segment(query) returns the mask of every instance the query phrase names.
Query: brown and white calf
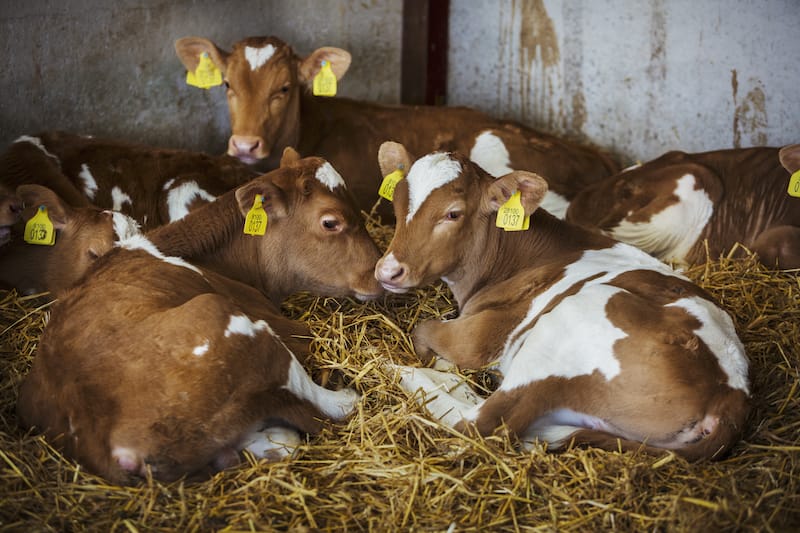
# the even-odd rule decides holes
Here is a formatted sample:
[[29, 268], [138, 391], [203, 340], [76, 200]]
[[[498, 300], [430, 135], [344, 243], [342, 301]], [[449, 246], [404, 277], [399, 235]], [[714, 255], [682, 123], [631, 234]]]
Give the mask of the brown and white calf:
[[216, 156], [180, 150], [165, 149], [107, 139], [99, 139], [62, 132], [53, 131], [31, 136], [22, 136], [13, 143], [0, 158], [0, 184], [11, 190], [22, 184], [38, 184], [50, 188], [69, 205], [76, 207], [92, 205], [125, 213], [138, 221], [145, 230], [179, 219], [196, 206], [212, 201], [217, 196], [255, 177], [257, 173], [250, 167], [229, 156]]
[[[500, 387], [485, 400], [463, 387], [447, 392], [453, 375], [430, 369], [400, 367], [403, 386], [412, 391], [421, 388], [438, 398], [427, 406], [446, 423], [462, 428], [474, 426], [481, 434], [489, 434], [504, 424], [524, 441], [545, 440], [555, 449], [572, 441], [609, 449], [626, 448], [670, 449], [689, 459], [717, 458], [729, 450], [742, 430], [748, 410], [748, 361], [731, 319], [703, 290], [641, 250], [557, 219], [538, 207], [548, 186], [537, 174], [517, 171], [496, 179], [461, 154], [433, 152], [412, 164], [402, 147], [389, 142], [381, 149], [381, 166], [388, 169], [404, 163], [411, 171], [395, 192], [396, 232], [386, 253], [376, 266], [375, 275], [388, 291], [401, 292], [442, 279], [449, 285], [458, 303], [460, 317], [447, 321], [430, 320], [417, 327], [413, 335], [416, 352], [424, 360], [436, 355], [463, 367], [476, 368], [494, 362], [504, 377]], [[497, 209], [519, 190], [530, 230], [506, 232], [494, 226]]]
[[37, 185], [20, 185], [13, 196], [18, 203], [21, 221], [25, 222], [33, 216], [40, 206], [45, 206], [57, 236], [53, 246], [28, 244], [19, 237], [0, 249], [0, 286], [16, 289], [25, 294], [32, 294], [47, 291], [57, 294], [74, 284], [97, 258], [112, 249], [114, 242], [139, 232], [138, 226], [133, 219], [120, 213], [89, 206], [76, 208], [68, 205], [50, 189]]
[[[206, 53], [224, 75], [232, 130], [227, 153], [250, 163], [262, 161], [269, 167], [276, 163], [284, 147], [293, 145], [302, 155], [318, 155], [327, 159], [345, 176], [360, 208], [368, 212], [378, 199], [377, 192], [382, 179], [373, 157], [382, 142], [392, 140], [404, 143], [412, 153], [421, 154], [436, 150], [456, 150], [466, 153], [493, 175], [499, 176], [515, 168], [536, 171], [547, 178], [550, 188], [544, 206], [562, 218], [568, 202], [581, 188], [617, 171], [618, 167], [608, 157], [593, 149], [507, 121], [498, 120], [478, 111], [462, 107], [384, 105], [348, 99], [312, 96], [310, 88], [324, 61], [328, 61], [336, 78], [341, 78], [350, 66], [351, 56], [347, 51], [333, 47], [319, 48], [306, 57], [299, 57], [288, 44], [274, 37], [250, 37], [234, 44], [230, 53], [202, 37], [185, 37], [175, 42], [176, 52], [187, 70], [195, 72], [202, 54]], [[384, 202], [379, 213], [391, 218], [391, 208]]]
[[[277, 303], [291, 293], [300, 290], [335, 296], [351, 295], [363, 300], [376, 297], [383, 292], [372, 271], [380, 253], [367, 232], [359, 211], [355, 208], [340, 174], [326, 161], [318, 157], [300, 158], [295, 150], [287, 148], [278, 168], [221, 196], [214, 202], [199, 207], [181, 219], [149, 232], [147, 237], [167, 255], [180, 256], [194, 263], [255, 287]], [[264, 236], [245, 235], [243, 231], [246, 217], [256, 195], [263, 196], [263, 207], [269, 217]]]
[[710, 257], [717, 258], [739, 243], [756, 253], [764, 264], [784, 268], [800, 268], [800, 197], [790, 196], [787, 191], [790, 175], [800, 169], [800, 144], [779, 149], [766, 147], [724, 150], [701, 153], [670, 152], [652, 161], [592, 184], [575, 196], [567, 212], [567, 220], [592, 228], [597, 228], [618, 240], [632, 244], [665, 261], [680, 264], [694, 264], [706, 260], [706, 240]]
[[31, 370], [21, 384], [17, 409], [20, 424], [40, 432], [88, 470], [117, 483], [150, 473], [157, 479], [169, 481], [185, 476], [199, 476], [236, 464], [241, 450], [272, 459], [287, 455], [300, 441], [297, 431], [316, 434], [326, 419], [341, 419], [352, 411], [360, 396], [350, 388], [334, 392], [314, 384], [301, 365], [308, 352], [309, 333], [303, 325], [282, 317], [277, 307], [258, 290], [161, 252], [142, 234], [121, 240], [115, 249], [98, 259], [81, 283], [65, 292], [52, 307], [50, 320], [41, 337]]

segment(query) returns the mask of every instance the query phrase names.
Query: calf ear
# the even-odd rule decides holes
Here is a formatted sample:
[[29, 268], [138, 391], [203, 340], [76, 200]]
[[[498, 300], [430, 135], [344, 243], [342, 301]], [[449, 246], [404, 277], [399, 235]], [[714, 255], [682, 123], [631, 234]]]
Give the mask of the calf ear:
[[314, 78], [321, 68], [321, 64], [323, 60], [328, 61], [335, 76], [339, 80], [344, 76], [350, 65], [351, 61], [351, 57], [350, 53], [342, 49], [333, 47], [323, 47], [316, 50], [300, 62], [299, 67], [299, 73], [301, 80], [306, 84], [311, 84]]
[[39, 185], [28, 184], [17, 187], [16, 192], [17, 196], [22, 200], [25, 207], [23, 214], [23, 219], [27, 221], [35, 215], [39, 207], [43, 205], [47, 207], [49, 217], [55, 229], [63, 229], [66, 225], [73, 212], [72, 208], [62, 201], [60, 197], [50, 189]]
[[779, 152], [779, 158], [783, 167], [791, 174], [800, 170], [800, 143], [783, 147]]
[[210, 40], [200, 37], [185, 37], [175, 41], [175, 49], [177, 54], [187, 71], [194, 72], [197, 68], [201, 54], [204, 52], [208, 53], [215, 65], [224, 73], [226, 68], [226, 64], [229, 53], [219, 48]]
[[408, 174], [412, 162], [412, 157], [402, 144], [392, 141], [387, 141], [381, 144], [378, 154], [378, 161], [381, 171], [383, 177], [398, 169], [402, 169], [404, 174]]
[[493, 181], [488, 187], [484, 196], [484, 209], [489, 213], [497, 211], [516, 191], [520, 191], [521, 202], [526, 215], [533, 213], [541, 204], [548, 189], [548, 184], [542, 177], [534, 173], [523, 171], [514, 171]]
[[287, 146], [284, 150], [280, 162], [280, 167], [284, 167], [295, 163], [301, 159], [300, 155], [293, 147]]
[[285, 193], [272, 182], [263, 180], [255, 180], [238, 188], [235, 192], [235, 196], [241, 213], [245, 217], [252, 207], [257, 193], [264, 197], [262, 205], [269, 217], [280, 218], [287, 216], [288, 210], [287, 202]]

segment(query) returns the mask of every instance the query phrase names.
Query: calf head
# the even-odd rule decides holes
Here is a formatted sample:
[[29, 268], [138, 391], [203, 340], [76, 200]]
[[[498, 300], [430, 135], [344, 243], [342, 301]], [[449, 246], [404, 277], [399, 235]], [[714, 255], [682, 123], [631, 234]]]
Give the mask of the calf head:
[[311, 86], [314, 78], [321, 68], [322, 61], [328, 61], [337, 79], [341, 78], [349, 68], [351, 57], [347, 51], [331, 47], [320, 48], [304, 58], [297, 56], [289, 45], [274, 37], [252, 37], [236, 43], [230, 53], [221, 49], [208, 39], [197, 37], [186, 37], [176, 41], [175, 50], [188, 71], [196, 70], [202, 53], [206, 53], [223, 73], [229, 109], [232, 134], [229, 141], [228, 154], [248, 163], [254, 163], [279, 152], [287, 146], [296, 146], [300, 136], [300, 106], [301, 92]]
[[0, 280], [27, 293], [48, 290], [57, 293], [66, 289], [79, 280], [97, 258], [109, 251], [118, 240], [139, 232], [136, 222], [121, 213], [101, 210], [93, 207], [71, 207], [50, 189], [37, 185], [22, 185], [17, 188], [16, 195], [26, 207], [22, 214], [22, 221], [28, 221], [41, 206], [45, 206], [56, 233], [55, 243], [52, 247], [14, 242], [5, 249], [0, 262]]
[[12, 227], [19, 222], [23, 206], [22, 201], [17, 195], [0, 185], [0, 246], [10, 241], [12, 234]]
[[496, 212], [516, 191], [520, 191], [522, 204], [526, 215], [530, 215], [541, 203], [547, 191], [547, 182], [538, 175], [523, 171], [515, 171], [495, 179], [466, 157], [456, 153], [435, 152], [422, 157], [411, 165], [411, 158], [403, 146], [392, 141], [382, 144], [379, 153], [379, 164], [384, 175], [400, 168], [410, 168], [407, 177], [398, 184], [395, 190], [393, 203], [397, 222], [394, 236], [385, 254], [376, 265], [375, 277], [387, 291], [402, 293], [411, 288], [427, 284], [441, 278], [449, 282], [456, 282], [471, 265], [484, 256], [483, 250], [491, 231], [498, 231], [493, 222]]

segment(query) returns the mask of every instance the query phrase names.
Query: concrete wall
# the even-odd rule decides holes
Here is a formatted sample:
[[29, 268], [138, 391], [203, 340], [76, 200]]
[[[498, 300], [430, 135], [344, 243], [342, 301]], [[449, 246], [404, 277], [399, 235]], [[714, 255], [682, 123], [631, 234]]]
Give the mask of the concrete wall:
[[579, 137], [609, 149], [624, 161], [650, 159], [670, 149], [697, 151], [757, 145], [779, 145], [800, 142], [800, 4], [795, 0], [507, 0], [488, 3], [481, 0], [451, 0], [448, 104], [474, 106], [496, 115], [516, 119], [539, 129]]
[[174, 53], [173, 40], [188, 35], [206, 36], [225, 49], [238, 39], [252, 35], [276, 35], [293, 45], [296, 51], [304, 55], [321, 46], [330, 45], [348, 49], [354, 57], [350, 70], [339, 86], [340, 95], [394, 103], [399, 102], [402, 12], [402, 0], [137, 0], [1, 0], [0, 13], [0, 147], [4, 147], [20, 135], [47, 129], [61, 129], [100, 136], [111, 136], [159, 145], [221, 152], [225, 149], [229, 127], [224, 92], [220, 87], [205, 91], [185, 85], [185, 70]]

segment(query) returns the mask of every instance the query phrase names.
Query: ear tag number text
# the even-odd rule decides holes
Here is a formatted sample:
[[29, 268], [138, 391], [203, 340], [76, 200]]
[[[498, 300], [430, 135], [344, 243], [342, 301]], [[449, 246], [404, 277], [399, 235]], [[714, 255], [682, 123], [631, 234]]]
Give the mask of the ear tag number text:
[[250, 235], [264, 235], [266, 230], [268, 219], [267, 213], [263, 208], [264, 195], [256, 194], [253, 205], [246, 215], [243, 233]]
[[55, 242], [55, 233], [53, 225], [48, 215], [48, 211], [46, 206], [40, 205], [36, 214], [26, 223], [24, 235], [24, 241], [31, 244], [52, 246]]
[[788, 195], [795, 197], [800, 197], [800, 169], [799, 171], [794, 172], [791, 177], [789, 182], [788, 191]]
[[337, 89], [337, 82], [336, 75], [332, 72], [330, 61], [323, 60], [321, 69], [314, 78], [313, 83], [313, 94], [316, 96], [326, 96], [331, 97], [336, 95]]
[[530, 217], [525, 215], [523, 207], [521, 203], [521, 196], [520, 191], [516, 191], [498, 210], [496, 221], [496, 226], [502, 228], [506, 231], [520, 231], [529, 229]]
[[208, 89], [213, 86], [221, 85], [223, 81], [221, 72], [213, 62], [207, 52], [203, 52], [200, 57], [199, 64], [194, 72], [187, 71], [186, 84], [203, 89]]
[[379, 196], [391, 201], [393, 200], [394, 191], [397, 185], [404, 177], [404, 173], [402, 167], [400, 167], [384, 177], [384, 178], [379, 189]]

